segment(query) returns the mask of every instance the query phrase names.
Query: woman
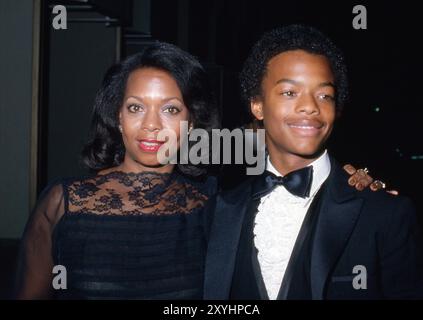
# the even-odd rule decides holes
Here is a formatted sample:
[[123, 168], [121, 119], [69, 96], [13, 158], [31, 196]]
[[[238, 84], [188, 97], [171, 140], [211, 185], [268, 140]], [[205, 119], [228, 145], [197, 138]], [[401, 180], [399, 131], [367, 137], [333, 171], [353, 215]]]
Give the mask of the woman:
[[[83, 153], [83, 159], [89, 168], [98, 172], [95, 176], [60, 181], [45, 191], [28, 224], [24, 235], [21, 277], [18, 292], [18, 298], [99, 298], [198, 299], [202, 298], [203, 263], [206, 246], [204, 234], [205, 204], [215, 190], [214, 178], [207, 178], [205, 169], [190, 165], [161, 165], [157, 159], [157, 152], [163, 141], [157, 141], [157, 133], [163, 129], [171, 129], [178, 135], [181, 121], [188, 121], [191, 127], [209, 129], [218, 127], [217, 112], [204, 69], [195, 58], [171, 44], [157, 43], [109, 70], [96, 97], [91, 127], [92, 137]], [[67, 275], [67, 290], [52, 289], [52, 270], [55, 265], [65, 266]], [[178, 137], [179, 143], [187, 137]]]
[[[213, 215], [207, 211], [207, 202], [216, 192], [215, 179], [207, 175], [207, 169], [199, 166], [162, 164], [158, 161], [157, 153], [164, 141], [158, 141], [158, 132], [168, 128], [177, 134], [178, 147], [187, 137], [179, 136], [181, 121], [188, 121], [190, 128], [203, 128], [209, 131], [218, 126], [218, 114], [204, 70], [198, 61], [189, 54], [170, 44], [156, 43], [110, 69], [104, 79], [95, 101], [90, 140], [83, 152], [84, 164], [97, 173], [92, 176], [61, 180], [44, 191], [27, 225], [24, 233], [17, 291], [17, 298], [26, 299], [56, 298], [63, 299], [202, 299], [207, 219]], [[370, 183], [367, 177], [356, 174], [356, 180], [366, 186]]]

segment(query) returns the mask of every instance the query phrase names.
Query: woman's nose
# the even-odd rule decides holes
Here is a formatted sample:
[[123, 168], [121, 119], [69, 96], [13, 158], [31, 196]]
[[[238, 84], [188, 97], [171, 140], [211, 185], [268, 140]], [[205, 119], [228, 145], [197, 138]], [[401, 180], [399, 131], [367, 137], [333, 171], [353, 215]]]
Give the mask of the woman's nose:
[[147, 111], [146, 115], [143, 120], [142, 127], [142, 129], [149, 131], [155, 131], [160, 130], [162, 129], [161, 120], [159, 115], [157, 111], [153, 110], [148, 110], [150, 111]]

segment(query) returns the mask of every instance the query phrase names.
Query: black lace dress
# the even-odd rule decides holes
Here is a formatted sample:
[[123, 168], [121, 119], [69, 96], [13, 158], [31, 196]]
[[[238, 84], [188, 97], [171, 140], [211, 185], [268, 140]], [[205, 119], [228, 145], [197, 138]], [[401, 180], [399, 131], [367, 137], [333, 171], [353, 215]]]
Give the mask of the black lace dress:
[[[168, 174], [146, 173], [135, 173], [114, 172], [87, 178], [62, 181], [46, 190], [40, 200], [26, 227], [23, 239], [17, 298], [102, 299], [202, 299], [202, 294], [206, 245], [206, 227], [211, 213], [207, 211], [207, 202], [215, 193], [215, 181], [212, 177], [200, 182], [195, 182], [177, 173]], [[52, 273], [53, 266], [64, 266], [66, 273], [66, 283], [63, 282], [63, 268]], [[52, 285], [55, 277], [56, 288]]]

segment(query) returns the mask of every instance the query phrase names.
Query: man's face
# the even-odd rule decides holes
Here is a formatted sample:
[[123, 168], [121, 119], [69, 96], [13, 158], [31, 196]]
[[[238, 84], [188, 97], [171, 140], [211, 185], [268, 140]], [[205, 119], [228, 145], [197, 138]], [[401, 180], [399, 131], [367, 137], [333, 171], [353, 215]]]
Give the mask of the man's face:
[[334, 77], [326, 57], [319, 55], [311, 54], [301, 50], [294, 50], [284, 52], [272, 58], [268, 63], [267, 70], [262, 82], [262, 95], [251, 103], [251, 109], [256, 118], [263, 121], [266, 132], [266, 144], [270, 153], [275, 152], [279, 154], [290, 154], [305, 158], [311, 158], [316, 157], [331, 133], [335, 117], [335, 98]]

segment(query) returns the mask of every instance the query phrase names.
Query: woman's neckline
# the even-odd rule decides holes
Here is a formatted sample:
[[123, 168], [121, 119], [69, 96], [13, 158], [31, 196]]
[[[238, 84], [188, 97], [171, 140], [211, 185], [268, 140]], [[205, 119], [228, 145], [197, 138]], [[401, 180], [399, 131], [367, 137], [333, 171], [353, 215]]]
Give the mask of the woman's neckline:
[[176, 179], [177, 175], [175, 170], [171, 172], [161, 173], [163, 172], [152, 171], [132, 172], [128, 172], [121, 170], [113, 170], [101, 174], [99, 173], [96, 174], [95, 178], [103, 180], [104, 179], [111, 179], [126, 180], [128, 181], [145, 183], [147, 180], [154, 181], [167, 184]]
[[116, 170], [112, 170], [102, 173], [98, 172], [95, 176], [101, 177], [111, 175], [122, 175], [131, 176], [135, 177], [148, 175], [165, 177], [170, 176], [174, 174], [174, 171], [170, 172], [162, 173], [164, 172], [150, 171], [132, 172], [128, 172], [118, 169]]

